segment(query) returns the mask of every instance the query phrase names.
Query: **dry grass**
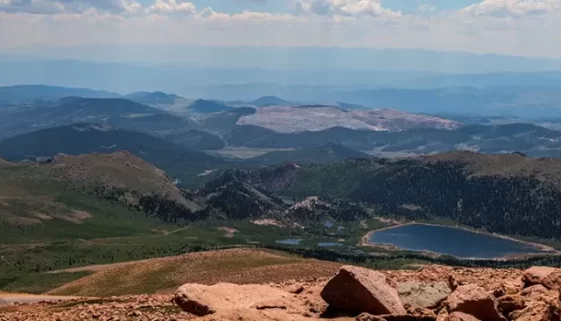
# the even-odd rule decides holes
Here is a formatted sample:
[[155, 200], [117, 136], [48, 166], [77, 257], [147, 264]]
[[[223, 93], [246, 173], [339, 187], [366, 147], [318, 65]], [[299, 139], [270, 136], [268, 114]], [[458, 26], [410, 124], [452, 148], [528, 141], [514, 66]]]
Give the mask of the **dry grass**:
[[242, 284], [277, 283], [289, 280], [300, 280], [321, 277], [328, 277], [334, 274], [342, 264], [306, 259], [270, 251], [249, 249], [233, 249], [227, 250], [187, 254], [180, 256], [139, 261], [105, 266], [92, 275], [80, 279], [48, 292], [49, 294], [64, 295], [93, 296], [100, 296], [155, 293], [173, 293], [177, 287], [185, 283], [212, 284], [222, 282]]
[[482, 154], [466, 151], [457, 151], [453, 152], [445, 153], [423, 157], [426, 162], [451, 161], [466, 164], [472, 175], [479, 176], [489, 176], [498, 175], [508, 177], [534, 177], [543, 181], [547, 181], [558, 180], [561, 176], [561, 160], [556, 158], [535, 158], [527, 157], [517, 154]]

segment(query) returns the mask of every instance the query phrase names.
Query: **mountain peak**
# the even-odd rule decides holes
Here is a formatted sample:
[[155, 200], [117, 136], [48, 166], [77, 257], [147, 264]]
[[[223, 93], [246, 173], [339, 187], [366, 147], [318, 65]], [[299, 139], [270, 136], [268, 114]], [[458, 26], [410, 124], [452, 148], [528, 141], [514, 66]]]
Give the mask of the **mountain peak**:
[[252, 102], [253, 105], [260, 106], [260, 107], [278, 105], [288, 105], [291, 103], [290, 102], [279, 97], [272, 95], [268, 96], [264, 96], [260, 97]]

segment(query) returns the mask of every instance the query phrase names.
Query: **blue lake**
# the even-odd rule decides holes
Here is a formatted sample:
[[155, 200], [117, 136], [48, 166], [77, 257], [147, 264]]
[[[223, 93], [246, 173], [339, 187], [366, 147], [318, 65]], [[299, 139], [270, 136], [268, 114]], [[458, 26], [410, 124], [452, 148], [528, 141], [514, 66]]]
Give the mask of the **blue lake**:
[[540, 253], [540, 249], [524, 243], [513, 241], [490, 235], [458, 228], [444, 226], [421, 224], [409, 224], [386, 229], [372, 233], [369, 242], [375, 244], [389, 244], [401, 249], [413, 251], [428, 251], [441, 254], [446, 254], [461, 258], [477, 258], [481, 259], [490, 258], [496, 258], [531, 253]]
[[299, 245], [302, 240], [303, 239], [285, 239], [283, 240], [278, 240], [274, 242], [278, 244], [289, 245]]

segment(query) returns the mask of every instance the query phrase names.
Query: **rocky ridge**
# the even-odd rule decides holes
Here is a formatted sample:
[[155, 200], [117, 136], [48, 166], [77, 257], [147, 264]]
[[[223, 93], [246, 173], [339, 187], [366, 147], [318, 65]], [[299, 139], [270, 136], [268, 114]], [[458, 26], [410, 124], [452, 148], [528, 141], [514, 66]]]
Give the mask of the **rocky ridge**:
[[316, 320], [327, 319], [345, 321], [386, 321], [409, 320], [454, 321], [459, 320], [532, 321], [561, 320], [561, 304], [559, 300], [559, 291], [561, 287], [561, 269], [534, 267], [525, 271], [513, 269], [471, 269], [436, 266], [428, 266], [416, 271], [377, 271], [351, 266], [343, 266], [332, 279], [288, 280], [279, 284], [242, 284], [218, 283], [213, 285], [185, 284], [178, 289], [174, 295], [148, 295], [75, 300], [61, 303], [42, 303], [31, 305], [0, 307], [0, 320], [46, 320], [122, 320], [222, 320]]

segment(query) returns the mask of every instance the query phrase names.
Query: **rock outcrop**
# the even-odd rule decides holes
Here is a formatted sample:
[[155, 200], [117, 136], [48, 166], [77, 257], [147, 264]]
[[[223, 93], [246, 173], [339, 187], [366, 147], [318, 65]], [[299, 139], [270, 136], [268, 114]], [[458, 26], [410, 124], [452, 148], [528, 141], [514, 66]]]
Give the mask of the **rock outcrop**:
[[398, 284], [397, 289], [400, 297], [403, 303], [414, 308], [435, 308], [449, 296], [452, 292], [448, 283], [445, 282], [433, 283], [407, 282]]
[[561, 269], [558, 269], [550, 267], [532, 267], [525, 271], [522, 279], [525, 285], [535, 285], [539, 284], [542, 285], [548, 289], [553, 289], [557, 290], [561, 289]]
[[175, 294], [174, 301], [185, 311], [198, 316], [203, 316], [215, 313], [219, 311], [231, 310], [249, 308], [263, 309], [268, 306], [276, 306], [282, 309], [286, 309], [282, 302], [289, 300], [292, 296], [288, 292], [262, 285], [239, 285], [227, 283], [220, 283], [215, 285], [209, 286], [197, 284], [185, 284], [178, 289]]
[[343, 266], [335, 277], [328, 282], [321, 293], [321, 297], [333, 308], [342, 311], [358, 314], [365, 312], [375, 315], [394, 314], [398, 315], [403, 314], [407, 314], [399, 297], [397, 291], [388, 284], [384, 274], [368, 269], [350, 266]]

